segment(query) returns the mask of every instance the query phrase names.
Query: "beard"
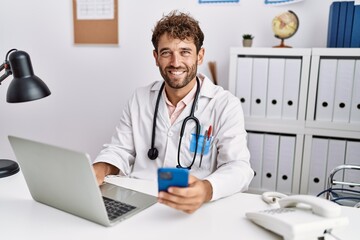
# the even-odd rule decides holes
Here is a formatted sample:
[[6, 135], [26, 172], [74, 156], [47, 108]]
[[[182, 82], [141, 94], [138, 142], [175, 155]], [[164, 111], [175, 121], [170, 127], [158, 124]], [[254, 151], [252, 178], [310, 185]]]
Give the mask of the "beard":
[[[165, 69], [161, 69], [159, 66], [160, 73], [163, 78], [168, 85], [172, 88], [176, 89], [180, 89], [186, 86], [196, 77], [197, 69], [197, 62], [190, 67], [186, 67], [188, 66], [176, 68], [174, 67], [165, 67]], [[181, 76], [181, 78], [173, 75], [170, 73], [175, 71], [179, 71], [184, 72], [185, 76], [186, 77]]]

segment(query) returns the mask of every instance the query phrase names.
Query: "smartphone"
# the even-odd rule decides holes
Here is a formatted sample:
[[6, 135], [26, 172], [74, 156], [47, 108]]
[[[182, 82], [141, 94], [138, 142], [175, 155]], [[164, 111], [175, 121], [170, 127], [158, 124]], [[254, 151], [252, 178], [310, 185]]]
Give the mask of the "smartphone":
[[188, 185], [189, 171], [188, 169], [178, 168], [159, 168], [158, 171], [158, 190], [161, 191], [167, 191], [168, 188], [172, 186], [181, 187], [187, 187]]

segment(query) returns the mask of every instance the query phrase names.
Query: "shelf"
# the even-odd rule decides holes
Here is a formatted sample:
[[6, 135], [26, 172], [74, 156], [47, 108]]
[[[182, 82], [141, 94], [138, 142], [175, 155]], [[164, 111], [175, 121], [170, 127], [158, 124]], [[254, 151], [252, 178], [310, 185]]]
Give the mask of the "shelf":
[[[258, 161], [258, 158], [265, 158], [264, 150], [271, 154], [280, 154], [280, 144], [274, 144], [269, 152], [269, 146], [265, 149], [265, 140], [278, 135], [280, 140], [282, 136], [295, 137], [295, 149], [287, 149], [295, 153], [293, 158], [289, 160], [289, 164], [292, 168], [292, 182], [291, 191], [287, 186], [287, 194], [314, 194], [315, 190], [324, 190], [327, 174], [331, 169], [334, 159], [339, 163], [349, 161], [360, 165], [360, 152], [355, 145], [360, 150], [360, 115], [355, 108], [345, 108], [333, 99], [338, 96], [337, 88], [346, 89], [347, 93], [342, 93], [341, 97], [349, 100], [350, 95], [352, 99], [343, 106], [357, 106], [359, 97], [352, 98], [360, 86], [360, 48], [289, 48], [285, 49], [273, 48], [243, 48], [235, 47], [230, 49], [229, 90], [242, 101], [245, 119], [245, 127], [251, 140], [252, 151], [260, 151], [251, 153], [251, 161]], [[325, 79], [327, 75], [334, 77], [335, 84], [333, 96], [329, 98], [334, 101], [332, 113], [327, 111], [325, 116], [320, 110], [327, 110], [326, 106], [316, 105], [318, 100], [320, 75]], [[286, 119], [284, 114], [285, 102], [286, 77], [293, 79], [292, 75], [299, 80], [297, 105], [296, 114], [292, 113], [291, 119]], [[279, 185], [273, 186], [273, 189], [268, 189], [267, 178], [262, 171], [260, 178], [255, 179], [256, 184], [250, 185], [249, 192], [279, 191]], [[294, 71], [286, 69], [293, 60], [301, 62], [301, 68]], [[277, 102], [282, 105], [275, 105], [269, 104], [273, 97], [278, 95], [277, 88], [281, 95]], [[319, 185], [314, 184], [314, 169], [320, 171], [318, 175]], [[263, 162], [251, 162], [260, 172]], [[325, 66], [330, 60], [335, 67], [328, 67], [329, 71], [325, 71]], [[331, 94], [328, 85], [324, 84], [325, 94]], [[336, 144], [343, 146], [341, 152], [335, 149]], [[260, 139], [259, 144], [254, 143], [254, 138]], [[318, 162], [318, 155], [323, 158], [322, 163]], [[320, 156], [320, 149], [327, 156]], [[266, 78], [264, 84], [258, 79]], [[282, 180], [277, 175], [277, 183]], [[320, 121], [320, 119], [329, 119], [329, 121]], [[350, 112], [349, 116], [341, 114]], [[292, 73], [286, 76], [286, 71]], [[257, 71], [264, 71], [260, 75]], [[259, 97], [259, 93], [266, 95]], [[356, 160], [349, 160], [350, 156]], [[315, 119], [316, 115], [322, 118]], [[346, 74], [344, 78], [340, 73]], [[352, 65], [346, 65], [350, 61]], [[348, 81], [354, 81], [353, 85]], [[328, 157], [327, 154], [335, 154]]]

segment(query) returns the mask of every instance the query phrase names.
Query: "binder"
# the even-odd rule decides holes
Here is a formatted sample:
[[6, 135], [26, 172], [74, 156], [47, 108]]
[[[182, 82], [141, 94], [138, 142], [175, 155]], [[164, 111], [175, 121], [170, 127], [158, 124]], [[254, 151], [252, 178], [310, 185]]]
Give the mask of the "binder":
[[[327, 182], [329, 178], [330, 172], [336, 167], [344, 164], [345, 162], [345, 158], [346, 142], [347, 141], [343, 140], [330, 139], [329, 141], [328, 154], [326, 172], [326, 179], [325, 186], [327, 186]], [[337, 181], [343, 181], [343, 171], [340, 171], [335, 174], [334, 179]]]
[[295, 136], [280, 136], [280, 143], [278, 163], [277, 182], [277, 191], [283, 193], [290, 194], [292, 191], [292, 182], [293, 170], [295, 155], [295, 144], [296, 140]]
[[317, 99], [316, 104], [315, 120], [318, 121], [328, 121], [328, 122], [332, 121], [333, 110], [334, 108], [334, 103], [335, 85], [336, 81], [337, 63], [337, 59], [320, 59], [318, 79]]
[[348, 123], [350, 118], [350, 110], [351, 98], [353, 83], [354, 76], [355, 60], [353, 59], [339, 59], [338, 64], [336, 78], [335, 97], [334, 101], [334, 105], [333, 122], [344, 122]]
[[[360, 165], [360, 142], [356, 141], [347, 141], [346, 152], [345, 164], [356, 165]], [[345, 182], [349, 182], [360, 183], [360, 175], [359, 170], [348, 170], [344, 171], [344, 180]], [[354, 187], [348, 186], [349, 187], [344, 186], [344, 188], [350, 189], [354, 189]]]
[[264, 190], [271, 191], [275, 191], [276, 187], [277, 173], [278, 160], [279, 146], [279, 136], [277, 135], [269, 134], [265, 134], [264, 139], [263, 162], [262, 174], [261, 183], [261, 188]]
[[282, 114], [283, 89], [284, 76], [285, 70], [285, 58], [270, 58], [269, 61], [268, 87], [267, 94], [267, 99], [266, 116], [269, 118], [273, 118], [280, 119]]
[[282, 118], [285, 119], [289, 119], [296, 120], [298, 112], [299, 94], [300, 88], [301, 66], [301, 59], [289, 59], [286, 59], [285, 64], [284, 87], [283, 90], [283, 95]]
[[360, 46], [360, 5], [355, 5], [354, 8], [353, 23], [351, 39], [351, 44], [349, 45], [353, 48], [359, 48]]
[[340, 2], [333, 2], [330, 7], [329, 14], [328, 30], [327, 41], [327, 47], [336, 47], [337, 45], [337, 38], [338, 24], [340, 8]]
[[250, 162], [251, 166], [255, 173], [254, 177], [252, 181], [249, 186], [251, 188], [261, 189], [262, 164], [263, 160], [263, 150], [264, 134], [260, 133], [250, 133], [249, 131], [248, 136], [248, 145], [250, 153]]
[[253, 61], [253, 73], [251, 99], [250, 111], [250, 115], [253, 117], [265, 117], [266, 109], [266, 105], [267, 96], [266, 98], [267, 91], [268, 69], [268, 58], [254, 58]]
[[349, 48], [351, 45], [351, 37], [353, 24], [354, 6], [354, 2], [352, 1], [348, 2], [347, 3], [347, 12], [345, 24], [344, 42], [344, 46], [345, 48]]
[[237, 74], [235, 94], [240, 99], [245, 117], [249, 117], [250, 115], [250, 108], [251, 94], [252, 72], [252, 65], [253, 59], [248, 57], [239, 57], [237, 60]]
[[350, 112], [350, 123], [360, 123], [360, 90], [359, 92], [360, 86], [360, 60], [356, 60], [355, 65], [354, 81], [353, 86], [352, 100]]
[[338, 22], [338, 26], [337, 41], [336, 46], [340, 48], [344, 47], [344, 42], [345, 30], [347, 10], [347, 2], [340, 2], [339, 18]]
[[318, 195], [321, 191], [325, 190], [326, 166], [327, 162], [328, 144], [328, 140], [326, 139], [318, 138], [314, 137], [312, 141], [310, 160], [309, 178], [308, 185], [308, 194], [313, 195]]

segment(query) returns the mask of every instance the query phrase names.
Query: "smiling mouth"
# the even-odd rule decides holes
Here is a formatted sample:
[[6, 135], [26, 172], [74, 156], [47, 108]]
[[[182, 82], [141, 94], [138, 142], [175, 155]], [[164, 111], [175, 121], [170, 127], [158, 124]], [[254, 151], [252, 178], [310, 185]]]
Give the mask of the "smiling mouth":
[[177, 69], [169, 69], [168, 72], [173, 75], [177, 76], [182, 74], [186, 72], [185, 70]]
[[169, 72], [173, 75], [180, 75], [184, 73], [184, 71], [171, 71]]

